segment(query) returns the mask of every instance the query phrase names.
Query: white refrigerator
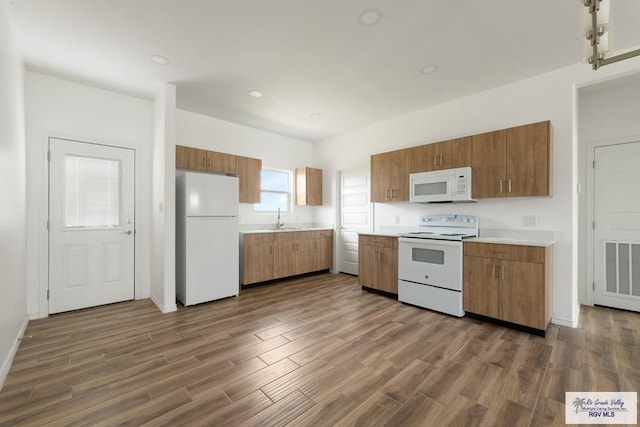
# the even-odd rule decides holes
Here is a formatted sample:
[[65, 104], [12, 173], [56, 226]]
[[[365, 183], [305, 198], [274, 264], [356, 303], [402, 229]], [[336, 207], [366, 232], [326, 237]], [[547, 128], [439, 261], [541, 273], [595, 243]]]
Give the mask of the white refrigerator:
[[176, 295], [178, 300], [186, 306], [237, 295], [239, 291], [239, 242], [238, 225], [239, 185], [237, 177], [196, 172], [176, 171]]

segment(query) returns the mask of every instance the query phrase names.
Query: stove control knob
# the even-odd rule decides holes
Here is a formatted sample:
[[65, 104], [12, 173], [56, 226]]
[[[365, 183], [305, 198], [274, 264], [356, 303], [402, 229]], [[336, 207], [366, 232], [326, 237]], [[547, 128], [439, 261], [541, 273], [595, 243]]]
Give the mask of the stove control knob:
[[429, 276], [427, 275], [423, 276], [426, 278], [424, 279], [429, 279]]

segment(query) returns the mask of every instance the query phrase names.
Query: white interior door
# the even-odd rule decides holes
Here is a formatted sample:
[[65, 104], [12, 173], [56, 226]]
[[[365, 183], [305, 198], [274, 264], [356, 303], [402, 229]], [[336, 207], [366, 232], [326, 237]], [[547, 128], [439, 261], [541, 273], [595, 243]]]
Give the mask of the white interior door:
[[55, 313], [127, 300], [134, 299], [134, 246], [135, 242], [134, 213], [134, 174], [135, 154], [133, 150], [52, 138], [49, 142], [50, 159], [49, 176], [49, 313]]
[[370, 216], [369, 170], [367, 164], [357, 168], [340, 171], [340, 215], [338, 251], [339, 255], [338, 259], [341, 272], [358, 275], [358, 232], [369, 232], [371, 227]]
[[640, 311], [640, 142], [629, 143], [595, 148], [594, 157], [595, 161], [594, 180], [594, 220], [595, 224], [594, 235], [594, 303], [629, 310]]

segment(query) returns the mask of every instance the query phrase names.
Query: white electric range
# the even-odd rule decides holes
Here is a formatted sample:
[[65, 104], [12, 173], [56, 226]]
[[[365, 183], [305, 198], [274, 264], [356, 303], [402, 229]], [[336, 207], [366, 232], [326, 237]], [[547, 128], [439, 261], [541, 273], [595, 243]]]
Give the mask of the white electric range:
[[478, 217], [468, 215], [440, 214], [423, 216], [419, 222], [417, 231], [400, 234], [398, 257], [398, 299], [403, 302], [460, 317], [464, 316], [463, 303], [463, 273], [462, 269], [463, 253], [463, 239], [478, 236]]

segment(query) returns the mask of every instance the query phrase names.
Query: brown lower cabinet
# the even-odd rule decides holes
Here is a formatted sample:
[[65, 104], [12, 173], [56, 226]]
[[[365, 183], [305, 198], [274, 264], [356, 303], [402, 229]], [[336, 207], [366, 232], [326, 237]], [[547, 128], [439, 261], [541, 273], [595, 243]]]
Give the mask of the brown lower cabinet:
[[242, 236], [242, 285], [246, 285], [323, 270], [331, 269], [333, 264], [333, 230], [310, 230], [308, 231], [300, 231], [245, 233]]
[[360, 234], [358, 238], [358, 272], [359, 282], [362, 287], [397, 295], [398, 291], [398, 237], [391, 237], [374, 235]]
[[531, 328], [541, 333], [545, 331], [551, 318], [552, 272], [552, 246], [546, 247], [464, 242], [464, 288], [463, 295], [464, 311]]

